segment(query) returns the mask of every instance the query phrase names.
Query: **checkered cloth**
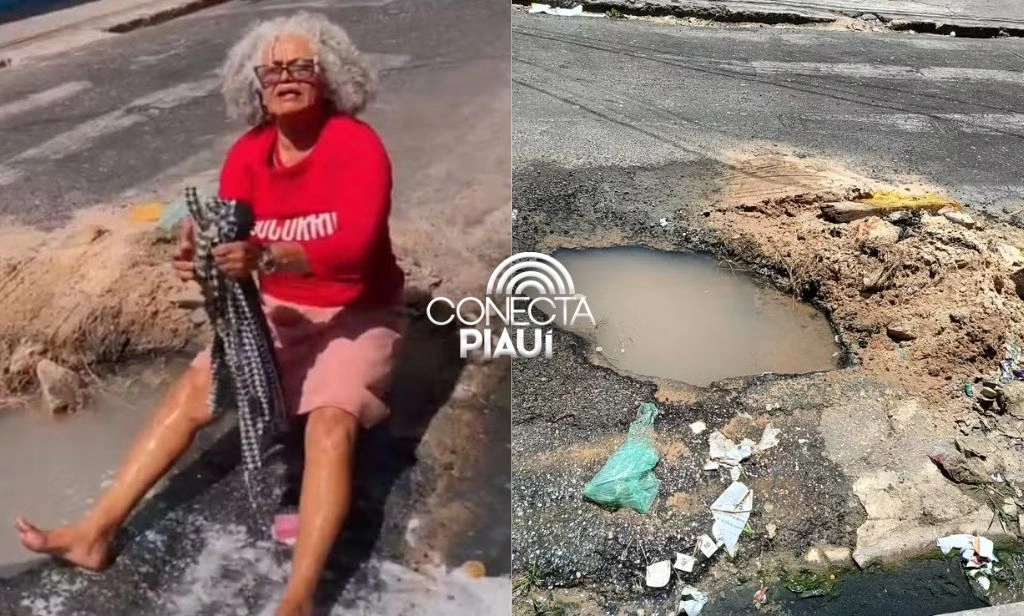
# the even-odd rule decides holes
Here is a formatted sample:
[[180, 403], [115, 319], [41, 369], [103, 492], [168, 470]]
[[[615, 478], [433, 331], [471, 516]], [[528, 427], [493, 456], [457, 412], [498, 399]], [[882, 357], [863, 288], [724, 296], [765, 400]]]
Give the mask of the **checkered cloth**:
[[212, 251], [218, 245], [247, 239], [254, 222], [251, 209], [242, 203], [214, 198], [201, 201], [195, 188], [187, 188], [186, 204], [194, 224], [196, 249], [194, 259], [196, 277], [202, 289], [206, 311], [215, 334], [211, 352], [212, 384], [210, 406], [215, 417], [231, 408], [237, 408], [245, 479], [250, 499], [257, 513], [268, 513], [277, 506], [284, 486], [274, 476], [271, 461], [281, 455], [281, 437], [286, 426], [286, 417], [270, 331], [263, 311], [260, 293], [254, 280], [234, 280], [224, 275], [215, 264]]

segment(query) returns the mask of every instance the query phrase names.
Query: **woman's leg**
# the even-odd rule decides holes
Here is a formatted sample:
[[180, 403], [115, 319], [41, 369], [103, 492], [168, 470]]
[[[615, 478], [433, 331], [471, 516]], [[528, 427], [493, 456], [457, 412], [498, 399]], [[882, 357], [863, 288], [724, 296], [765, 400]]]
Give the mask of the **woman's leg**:
[[309, 616], [312, 612], [314, 594], [329, 553], [348, 513], [351, 502], [354, 453], [359, 424], [355, 416], [341, 409], [326, 407], [312, 410], [305, 431], [305, 449], [306, 453], [299, 508], [299, 529], [293, 555], [291, 576], [276, 616]]
[[50, 530], [40, 530], [20, 517], [15, 523], [22, 543], [29, 550], [54, 556], [88, 570], [101, 570], [110, 565], [110, 549], [114, 535], [136, 505], [190, 445], [196, 432], [212, 420], [208, 405], [210, 375], [208, 366], [193, 366], [178, 380], [164, 399], [148, 425], [136, 440], [117, 473], [112, 484], [89, 512], [73, 524]]

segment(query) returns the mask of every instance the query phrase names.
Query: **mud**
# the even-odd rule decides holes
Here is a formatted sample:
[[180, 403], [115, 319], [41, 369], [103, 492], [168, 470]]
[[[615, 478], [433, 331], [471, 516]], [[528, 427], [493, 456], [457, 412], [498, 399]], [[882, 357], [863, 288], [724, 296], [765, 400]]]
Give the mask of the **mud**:
[[[942, 214], [919, 212], [890, 222], [874, 217], [840, 225], [819, 220], [820, 205], [890, 188], [913, 195], [932, 189], [909, 177], [901, 186], [888, 186], [831, 161], [817, 161], [770, 149], [739, 153], [725, 162], [691, 161], [654, 168], [598, 168], [570, 170], [539, 164], [516, 171], [514, 250], [640, 245], [665, 250], [707, 253], [823, 310], [845, 346], [844, 369], [811, 375], [732, 379], [700, 388], [613, 371], [582, 339], [562, 333], [553, 360], [516, 363], [513, 369], [513, 475], [513, 569], [518, 581], [517, 609], [526, 609], [548, 592], [575, 597], [574, 613], [630, 613], [668, 609], [683, 582], [715, 595], [761, 578], [771, 586], [792, 573], [822, 565], [821, 551], [844, 555], [842, 567], [898, 562], [933, 551], [936, 536], [967, 531], [1012, 542], [1020, 529], [998, 522], [991, 506], [992, 492], [1017, 490], [1020, 439], [985, 427], [963, 391], [963, 383], [997, 371], [1018, 328], [1022, 304], [1010, 279], [1021, 265], [1015, 256], [1020, 233], [966, 210], [978, 225], [970, 229]], [[687, 425], [698, 418], [739, 438], [757, 438], [766, 421], [782, 429], [783, 443], [744, 464], [754, 496], [751, 534], [742, 534], [735, 560], [719, 553], [660, 590], [643, 587], [645, 565], [693, 550], [695, 536], [710, 530], [709, 504], [729, 483], [716, 472], [702, 472], [708, 433], [695, 437]], [[664, 457], [655, 471], [663, 483], [652, 513], [608, 512], [582, 500], [582, 487], [623, 439], [639, 402], [657, 401], [664, 414], [654, 423]], [[967, 432], [995, 441], [999, 452], [989, 469], [1007, 482], [970, 491], [948, 480], [926, 457], [929, 445]], [[889, 277], [877, 284], [882, 268]]]

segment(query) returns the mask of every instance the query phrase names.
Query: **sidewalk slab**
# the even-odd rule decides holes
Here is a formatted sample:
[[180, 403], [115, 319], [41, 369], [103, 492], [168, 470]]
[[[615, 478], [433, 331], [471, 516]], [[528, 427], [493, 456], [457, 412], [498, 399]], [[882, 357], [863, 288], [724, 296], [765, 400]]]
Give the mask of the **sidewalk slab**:
[[731, 22], [748, 21], [771, 23], [820, 23], [833, 21], [842, 17], [859, 17], [867, 15], [886, 23], [892, 28], [946, 34], [953, 31], [958, 36], [996, 36], [1002, 31], [1009, 35], [1024, 36], [1024, 3], [1017, 0], [934, 0], [927, 2], [908, 0], [580, 0], [587, 11], [602, 12], [615, 9], [625, 14], [638, 15], [666, 15], [684, 17], [694, 17]]
[[92, 2], [0, 25], [0, 58], [5, 59], [10, 63], [17, 63], [33, 56], [46, 55], [116, 34], [130, 31], [137, 28], [156, 24], [215, 5], [224, 3], [229, 0], [98, 0]]
[[936, 616], [1024, 616], [1024, 601], [1015, 603], [989, 607], [938, 615]]

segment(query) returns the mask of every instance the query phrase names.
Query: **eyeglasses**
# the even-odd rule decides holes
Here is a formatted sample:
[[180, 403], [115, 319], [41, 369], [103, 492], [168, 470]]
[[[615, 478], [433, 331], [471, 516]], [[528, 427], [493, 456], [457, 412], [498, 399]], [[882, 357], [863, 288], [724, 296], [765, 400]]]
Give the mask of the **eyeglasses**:
[[299, 58], [285, 63], [277, 62], [267, 65], [259, 65], [253, 68], [261, 87], [270, 87], [287, 80], [300, 81], [311, 81], [315, 79], [319, 71], [319, 64], [317, 59], [303, 59]]

